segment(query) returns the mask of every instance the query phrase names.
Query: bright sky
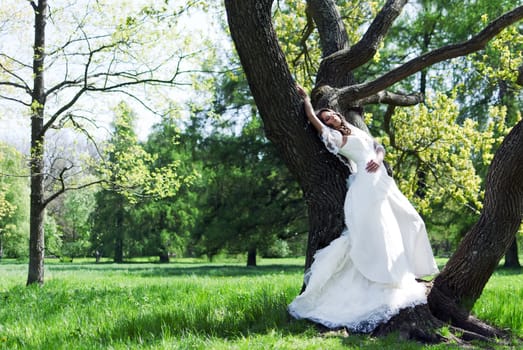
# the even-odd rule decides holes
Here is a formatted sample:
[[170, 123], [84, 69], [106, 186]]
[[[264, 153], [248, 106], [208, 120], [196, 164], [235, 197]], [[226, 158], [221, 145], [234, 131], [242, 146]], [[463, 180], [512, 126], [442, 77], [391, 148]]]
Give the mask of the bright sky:
[[[118, 18], [124, 18], [142, 8], [143, 4], [151, 4], [155, 6], [163, 6], [164, 0], [135, 0], [131, 1], [119, 0], [108, 1], [98, 0], [56, 0], [49, 3], [53, 14], [48, 22], [46, 44], [48, 48], [59, 46], [69, 38], [78, 37], [79, 30], [74, 25], [86, 17], [86, 22], [99, 21], [91, 26], [85, 25], [85, 31], [93, 33], [93, 26], [102, 33], [108, 28], [111, 21], [117, 22]], [[168, 20], [154, 24], [155, 28], [163, 31], [159, 39], [153, 39], [153, 44], [144, 52], [136, 56], [142, 60], [157, 63], [179, 49], [187, 39], [191, 41], [191, 49], [201, 49], [205, 38], [216, 38], [217, 26], [211, 15], [217, 16], [216, 12], [209, 15], [200, 11], [192, 11], [189, 16], [184, 17], [170, 28]], [[12, 0], [3, 0], [0, 9], [0, 54], [12, 57], [27, 64], [31, 63], [33, 35], [33, 13], [28, 1]], [[98, 119], [100, 127], [96, 132], [102, 137], [107, 136], [107, 130], [114, 115], [111, 108], [123, 99], [130, 104], [139, 117], [137, 121], [136, 130], [142, 140], [146, 138], [152, 125], [159, 121], [159, 117], [148, 111], [139, 104], [120, 94], [98, 95], [93, 98], [82, 98], [75, 109], [78, 113]], [[30, 137], [28, 112], [26, 107], [0, 99], [0, 140], [14, 145], [21, 150], [27, 151]], [[142, 94], [150, 105], [156, 107], [165, 107], [168, 102], [182, 103], [185, 98], [194, 97], [189, 74], [180, 77], [177, 81], [185, 85], [172, 89], [159, 89], [137, 90], [136, 94]], [[50, 66], [45, 76], [47, 88], [63, 80], [67, 69], [74, 72], [74, 65], [65, 66], [65, 61], [57, 61], [47, 58], [45, 63]], [[71, 96], [48, 99], [47, 111], [52, 112]], [[91, 9], [99, 3], [104, 3], [113, 8], [105, 11], [104, 18]], [[31, 70], [27, 68], [16, 71], [32, 87]], [[28, 95], [16, 95], [2, 87], [0, 91], [0, 95], [11, 96], [27, 101], [31, 100]], [[168, 60], [168, 68], [173, 71], [177, 62], [176, 56]], [[169, 1], [170, 6], [186, 4], [186, 1]], [[194, 69], [194, 64], [187, 63], [184, 69]], [[85, 6], [90, 7], [89, 15], [85, 16]], [[5, 63], [4, 59], [0, 55], [0, 63]], [[205, 58], [203, 50], [199, 58]], [[98, 65], [105, 65], [102, 60]], [[65, 11], [59, 11], [63, 6]], [[189, 52], [179, 52], [184, 55]], [[180, 39], [183, 34], [186, 38]], [[3, 80], [0, 72], [0, 81]], [[67, 140], [71, 137], [62, 137]]]

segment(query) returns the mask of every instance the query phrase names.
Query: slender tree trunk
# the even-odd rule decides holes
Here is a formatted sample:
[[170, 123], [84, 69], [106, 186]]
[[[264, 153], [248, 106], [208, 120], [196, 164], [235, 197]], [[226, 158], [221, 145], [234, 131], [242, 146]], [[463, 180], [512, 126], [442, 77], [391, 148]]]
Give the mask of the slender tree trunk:
[[44, 280], [44, 216], [45, 212], [44, 191], [44, 112], [45, 101], [44, 80], [45, 38], [45, 29], [47, 13], [47, 0], [40, 0], [37, 5], [33, 5], [35, 13], [35, 31], [33, 68], [34, 82], [32, 98], [31, 129], [31, 152], [30, 169], [31, 177], [30, 218], [29, 269], [27, 283], [29, 285], [34, 283], [43, 284]]
[[170, 262], [170, 258], [168, 250], [165, 246], [162, 246], [159, 251], [159, 262], [162, 263], [168, 263]]
[[122, 201], [119, 201], [117, 209], [115, 208], [116, 212], [114, 236], [114, 263], [123, 263], [124, 236], [124, 224], [125, 218], [123, 217], [127, 214], [124, 214], [124, 206]]
[[519, 261], [518, 252], [517, 237], [514, 237], [514, 239], [509, 248], [505, 254], [505, 258], [504, 267], [507, 268], [520, 268], [521, 266], [520, 262]]
[[114, 261], [116, 263], [123, 263], [123, 238], [119, 237], [115, 238], [115, 242]]
[[247, 261], [247, 266], [249, 266], [253, 267], [257, 266], [256, 261], [256, 257], [257, 253], [256, 248], [251, 248], [248, 250]]

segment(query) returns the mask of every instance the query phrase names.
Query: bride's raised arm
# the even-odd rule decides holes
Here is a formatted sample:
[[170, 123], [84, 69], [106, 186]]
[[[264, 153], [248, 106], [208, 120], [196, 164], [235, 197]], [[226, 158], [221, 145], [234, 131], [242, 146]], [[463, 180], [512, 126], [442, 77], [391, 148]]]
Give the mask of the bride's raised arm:
[[300, 96], [303, 98], [304, 102], [304, 106], [307, 117], [311, 123], [320, 135], [322, 132], [323, 124], [316, 115], [313, 108], [309, 97], [305, 90], [301, 87], [302, 86], [297, 85], [297, 90]]

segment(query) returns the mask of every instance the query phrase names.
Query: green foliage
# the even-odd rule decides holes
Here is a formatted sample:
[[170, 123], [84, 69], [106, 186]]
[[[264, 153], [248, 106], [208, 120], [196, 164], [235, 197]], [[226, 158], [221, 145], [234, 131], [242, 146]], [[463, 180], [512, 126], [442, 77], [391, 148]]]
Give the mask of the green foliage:
[[63, 207], [64, 211], [59, 215], [60, 223], [60, 228], [62, 235], [62, 239], [61, 256], [65, 256], [73, 258], [92, 255], [91, 246], [89, 239], [91, 235], [91, 227], [89, 218], [95, 207], [95, 189], [92, 187], [83, 190], [71, 191], [65, 195]]
[[51, 256], [61, 256], [62, 247], [62, 243], [61, 233], [58, 225], [54, 217], [50, 215], [45, 215], [44, 220], [45, 244], [45, 255], [50, 257]]
[[[384, 338], [373, 338], [368, 336], [335, 332], [320, 335], [315, 327], [308, 322], [291, 320], [286, 311], [287, 305], [298, 294], [303, 275], [303, 259], [262, 259], [257, 268], [249, 268], [233, 263], [221, 261], [211, 264], [177, 258], [176, 263], [167, 265], [140, 263], [118, 265], [110, 264], [74, 263], [70, 264], [47, 263], [48, 274], [52, 277], [44, 288], [26, 287], [20, 283], [25, 273], [25, 265], [0, 263], [0, 320], [0, 349], [222, 349], [297, 349], [390, 349], [448, 349], [453, 344], [425, 345], [399, 340], [397, 334]], [[511, 329], [516, 337], [523, 335], [523, 326], [518, 307], [523, 296], [521, 291], [522, 275], [500, 270], [494, 273], [474, 311], [476, 316], [488, 320], [497, 326]], [[478, 343], [477, 347], [507, 348], [493, 343]], [[512, 348], [521, 348], [521, 341], [514, 338]]]
[[494, 136], [494, 130], [503, 129], [503, 135], [507, 132], [505, 126], [505, 117], [503, 113], [492, 115], [490, 125], [482, 126], [468, 118], [461, 126], [456, 121], [459, 114], [457, 106], [452, 99], [440, 94], [435, 100], [428, 99], [425, 105], [397, 110], [391, 121], [390, 133], [382, 139], [388, 150], [387, 158], [398, 175], [398, 184], [403, 192], [414, 201], [420, 211], [425, 214], [430, 214], [433, 205], [445, 204], [441, 209], [448, 209], [465, 206], [471, 208], [475, 214], [481, 209], [481, 179], [476, 173], [474, 162], [486, 165], [490, 163], [493, 154], [492, 149], [497, 140]]
[[102, 161], [97, 163], [97, 171], [106, 184], [108, 189], [119, 192], [131, 203], [136, 203], [140, 198], [149, 196], [162, 197], [169, 197], [175, 195], [183, 182], [188, 182], [192, 179], [187, 177], [182, 178], [176, 173], [180, 163], [178, 159], [158, 167], [156, 163], [157, 154], [148, 153], [139, 142], [133, 126], [135, 115], [128, 105], [122, 102], [115, 111], [116, 117], [114, 124], [114, 135], [105, 148], [105, 155]]
[[93, 248], [104, 255], [114, 251], [115, 259], [121, 262], [124, 255], [138, 255], [149, 254], [154, 251], [158, 254], [165, 255], [174, 250], [178, 252], [182, 251], [182, 242], [176, 232], [181, 226], [178, 219], [186, 214], [177, 210], [183, 207], [182, 201], [176, 201], [177, 206], [169, 203], [179, 194], [180, 190], [189, 186], [199, 175], [191, 166], [186, 155], [176, 148], [178, 130], [170, 123], [157, 128], [146, 145], [139, 143], [133, 127], [135, 116], [133, 112], [125, 103], [121, 103], [116, 112], [114, 137], [107, 144], [105, 159], [97, 165], [98, 172], [105, 181], [104, 188], [96, 196], [96, 208], [92, 214], [93, 230], [91, 241]]
[[136, 223], [133, 233], [134, 238], [143, 242], [142, 254], [149, 255], [157, 255], [165, 257], [173, 254], [180, 256], [185, 255], [189, 233], [194, 224], [199, 211], [195, 204], [197, 195], [192, 190], [193, 185], [200, 181], [201, 171], [197, 162], [193, 162], [192, 154], [199, 134], [193, 134], [188, 132], [182, 133], [176, 125], [176, 120], [172, 118], [166, 118], [155, 126], [144, 147], [147, 152], [157, 155], [153, 166], [158, 167], [175, 162], [179, 164], [177, 171], [179, 177], [184, 179], [175, 196], [164, 198], [145, 198], [134, 207], [132, 214]]
[[200, 214], [194, 230], [194, 238], [203, 249], [202, 253], [212, 257], [225, 247], [229, 253], [239, 253], [252, 249], [267, 250], [281, 239], [288, 239], [305, 232], [305, 209], [301, 193], [295, 181], [279, 158], [275, 149], [263, 136], [259, 120], [255, 118], [245, 124], [239, 136], [230, 136], [216, 131], [202, 141], [196, 155], [201, 159], [204, 169], [204, 180], [199, 200]]
[[[316, 73], [319, 66], [321, 55], [321, 51], [318, 34], [314, 29], [315, 25], [312, 20], [305, 15], [297, 15], [300, 14], [306, 14], [306, 1], [295, 1], [277, 2], [273, 11], [274, 25], [281, 39], [280, 44], [290, 66], [290, 68], [297, 81], [304, 82], [303, 86], [309, 87], [314, 82]], [[369, 23], [372, 18], [374, 17], [383, 1], [354, 0], [352, 1], [337, 1], [337, 5], [344, 22], [350, 44], [356, 43], [361, 37], [362, 33], [360, 29]]]
[[[384, 107], [369, 107], [367, 118], [375, 135], [380, 135], [387, 146], [387, 160], [392, 163], [396, 180], [401, 188], [423, 214], [435, 245], [446, 246], [445, 250], [453, 250], [452, 244], [458, 241], [477, 218], [483, 198], [484, 178], [493, 155], [503, 138], [521, 117], [520, 89], [514, 84], [517, 68], [521, 64], [522, 40], [520, 24], [507, 29], [487, 46], [485, 50], [467, 57], [437, 64], [397, 84], [393, 90], [411, 93], [422, 92], [426, 98], [424, 105], [408, 108], [397, 108], [391, 120], [384, 120]], [[382, 74], [408, 59], [448, 44], [461, 42], [483, 29], [487, 18], [491, 20], [505, 11], [518, 5], [517, 1], [509, 0], [467, 2], [451, 0], [440, 1], [424, 0], [412, 4], [414, 11], [405, 11], [392, 27], [385, 45], [380, 49], [379, 58], [357, 73], [364, 79]]]
[[0, 258], [5, 257], [16, 257], [27, 256], [27, 249], [29, 228], [28, 224], [29, 212], [29, 186], [28, 179], [25, 175], [24, 162], [23, 155], [10, 146], [0, 143]]
[[116, 192], [108, 190], [101, 190], [95, 195], [96, 205], [95, 209], [91, 214], [90, 219], [92, 223], [92, 231], [90, 240], [93, 250], [98, 254], [105, 256], [113, 256], [115, 262], [122, 262], [124, 254], [124, 243], [129, 243], [126, 239], [131, 226], [131, 218], [129, 212], [129, 203], [124, 196]]
[[[477, 218], [482, 207], [484, 188], [483, 179], [477, 168], [487, 168], [491, 161], [495, 150], [509, 130], [507, 126], [505, 109], [491, 108], [489, 117], [490, 123], [481, 125], [470, 119], [466, 119], [462, 124], [458, 123], [459, 110], [452, 97], [439, 94], [435, 100], [428, 99], [424, 105], [396, 110], [388, 128], [388, 133], [382, 140], [387, 150], [386, 158], [393, 168], [398, 185], [404, 194], [410, 199], [425, 218], [433, 239], [433, 245], [456, 243]], [[453, 247], [446, 247], [447, 252]]]

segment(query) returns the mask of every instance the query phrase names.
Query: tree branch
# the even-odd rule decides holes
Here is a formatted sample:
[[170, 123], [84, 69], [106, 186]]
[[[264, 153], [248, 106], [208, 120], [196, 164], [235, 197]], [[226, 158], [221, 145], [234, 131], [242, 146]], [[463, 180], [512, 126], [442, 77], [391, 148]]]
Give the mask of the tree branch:
[[[368, 104], [378, 104], [382, 103], [395, 106], [411, 106], [419, 104], [423, 101], [423, 94], [411, 94], [407, 95], [386, 91], [381, 91], [375, 94], [357, 101], [357, 104], [361, 106]], [[343, 105], [344, 100], [340, 100], [340, 105]], [[353, 100], [349, 104], [354, 105]]]
[[55, 112], [45, 124], [42, 129], [42, 134], [45, 134], [47, 131], [54, 123], [58, 118], [61, 115], [66, 111], [72, 107], [78, 100], [87, 90], [87, 88], [83, 87], [73, 96], [69, 102], [65, 104], [56, 112]]
[[88, 187], [100, 184], [101, 184], [107, 181], [104, 180], [99, 180], [91, 182], [85, 184], [74, 187], [66, 187], [64, 182], [60, 182], [62, 183], [62, 185], [61, 189], [54, 193], [43, 202], [44, 207], [47, 207], [48, 204], [58, 197], [64, 193], [68, 191], [76, 190], [80, 190]]
[[[54, 124], [59, 117], [73, 106], [84, 93], [93, 91], [104, 92], [122, 92], [122, 88], [143, 84], [154, 85], [173, 85], [175, 80], [179, 74], [184, 73], [179, 69], [182, 62], [188, 55], [183, 55], [178, 58], [175, 70], [169, 79], [156, 79], [150, 77], [163, 66], [165, 62], [170, 61], [175, 55], [170, 56], [163, 62], [158, 63], [155, 67], [149, 67], [145, 70], [136, 72], [122, 71], [111, 72], [112, 66], [110, 63], [106, 71], [95, 73], [90, 73], [91, 65], [95, 55], [108, 49], [112, 49], [125, 42], [119, 41], [104, 45], [102, 45], [95, 49], [91, 48], [89, 39], [84, 32], [85, 40], [89, 49], [88, 57], [84, 67], [82, 77], [77, 79], [69, 80], [65, 80], [50, 88], [46, 93], [46, 97], [63, 89], [73, 87], [79, 87], [79, 89], [70, 100], [52, 115], [46, 123], [43, 130], [44, 134]], [[118, 78], [123, 81], [110, 85], [109, 83], [111, 78]], [[97, 79], [101, 79], [100, 86], [95, 85]]]
[[326, 57], [334, 53], [347, 48], [349, 44], [347, 33], [336, 4], [335, 0], [307, 0], [307, 11], [313, 18], [319, 33], [323, 56]]
[[[0, 69], [1, 69], [7, 73], [8, 75], [13, 77], [21, 83], [9, 82], [0, 82], [0, 84], [5, 85], [9, 85], [23, 90], [30, 95], [32, 94], [32, 91], [28, 84], [25, 82], [23, 78], [16, 74], [12, 71], [4, 66], [4, 65], [0, 63]], [[0, 54], [0, 56], [2, 56], [6, 58], [11, 61], [21, 65], [23, 67], [30, 68], [25, 65], [24, 65], [20, 62], [4, 54]]]
[[348, 49], [338, 51], [325, 58], [322, 63], [327, 65], [332, 64], [337, 65], [341, 65], [345, 71], [349, 72], [366, 63], [375, 55], [380, 44], [392, 25], [394, 21], [400, 14], [408, 0], [388, 0], [376, 17], [360, 41]]
[[73, 165], [69, 165], [71, 166], [66, 166], [61, 169], [58, 179], [59, 179], [62, 188], [49, 197], [43, 202], [43, 206], [45, 207], [52, 201], [60, 195], [65, 192], [66, 189], [64, 175], [68, 170], [72, 169]]
[[340, 89], [340, 98], [355, 101], [375, 94], [385, 89], [409, 76], [422, 70], [436, 63], [453, 58], [464, 56], [483, 49], [489, 41], [501, 32], [505, 28], [515, 23], [523, 18], [523, 6], [520, 6], [515, 9], [499, 17], [488, 25], [487, 27], [467, 41], [457, 44], [448, 45], [432, 51], [420, 56], [389, 72], [371, 82], [355, 85]]
[[[72, 97], [70, 101], [61, 107], [58, 111], [53, 114], [43, 127], [42, 134], [46, 132], [60, 116], [62, 114], [73, 106], [77, 101], [88, 89], [89, 70], [91, 62], [93, 61], [93, 56], [97, 53], [116, 46], [120, 43], [118, 41], [107, 45], [103, 45], [93, 50], [90, 49], [90, 43], [85, 32], [82, 31], [85, 37], [87, 44], [89, 48], [89, 53], [87, 61], [85, 65], [83, 76], [83, 80], [79, 81], [83, 83], [83, 87]], [[46, 93], [46, 98], [50, 92], [56, 91], [56, 86]], [[60, 84], [56, 85], [59, 86]]]
[[394, 148], [397, 148], [395, 133], [392, 129], [391, 122], [392, 124], [392, 116], [394, 115], [395, 107], [397, 107], [393, 105], [389, 105], [383, 118], [384, 120], [384, 129], [385, 133], [389, 136], [390, 146]]
[[376, 53], [380, 44], [394, 22], [407, 2], [407, 0], [388, 0], [376, 17], [368, 29], [359, 42], [358, 42], [350, 48], [338, 50], [322, 60], [318, 73], [318, 81], [315, 86], [320, 86], [325, 84], [332, 85], [329, 81], [333, 77], [341, 75], [346, 75], [358, 67], [368, 62]]
[[[31, 103], [29, 102], [25, 102], [19, 99], [13, 98], [8, 96], [0, 95], [0, 99], [2, 99], [19, 103], [27, 107], [30, 107], [31, 105]], [[2, 85], [1, 83], [0, 85]]]

